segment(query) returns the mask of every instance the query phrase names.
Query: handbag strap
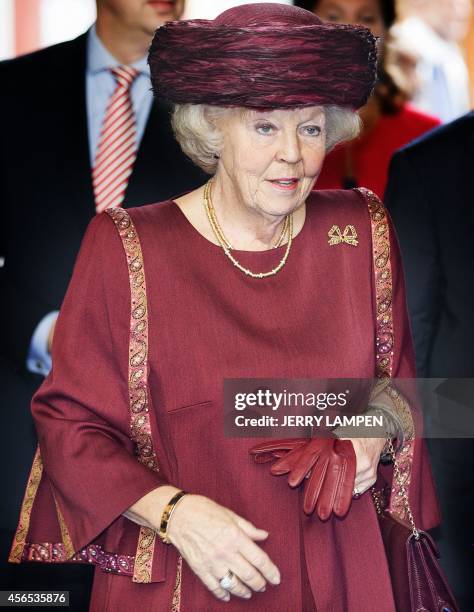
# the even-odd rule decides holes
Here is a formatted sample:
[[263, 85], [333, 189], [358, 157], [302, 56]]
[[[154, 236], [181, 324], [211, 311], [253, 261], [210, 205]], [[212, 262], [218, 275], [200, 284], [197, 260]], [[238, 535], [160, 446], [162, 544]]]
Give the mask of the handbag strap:
[[[389, 454], [393, 462], [393, 477], [397, 482], [406, 511], [406, 515], [411, 526], [412, 533], [417, 541], [420, 537], [420, 533], [416, 526], [410, 504], [408, 495], [396, 455], [392, 439], [387, 437], [387, 454]], [[383, 515], [383, 511], [379, 497], [374, 486], [371, 490], [372, 497], [376, 510], [379, 515]]]
[[414, 518], [409, 501], [408, 493], [406, 489], [394, 448], [392, 439], [390, 439], [387, 444], [387, 448], [392, 457], [394, 469], [394, 476], [399, 486], [403, 501], [406, 509], [407, 515], [414, 537], [418, 540], [420, 536], [415, 524]]

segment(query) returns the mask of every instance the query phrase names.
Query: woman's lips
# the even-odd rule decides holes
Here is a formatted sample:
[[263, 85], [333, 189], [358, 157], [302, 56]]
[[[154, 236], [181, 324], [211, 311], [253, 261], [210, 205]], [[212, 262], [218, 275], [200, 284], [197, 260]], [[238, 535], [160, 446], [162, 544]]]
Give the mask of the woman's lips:
[[277, 179], [269, 179], [269, 181], [273, 186], [275, 188], [279, 190], [286, 191], [294, 191], [297, 187], [299, 182], [299, 178], [279, 178]]

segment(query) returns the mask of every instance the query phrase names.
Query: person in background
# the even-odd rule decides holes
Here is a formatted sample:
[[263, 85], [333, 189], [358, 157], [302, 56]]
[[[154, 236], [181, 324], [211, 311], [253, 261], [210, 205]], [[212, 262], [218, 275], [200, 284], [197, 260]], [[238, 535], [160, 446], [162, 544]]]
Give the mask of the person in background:
[[[386, 203], [394, 221], [400, 243], [406, 276], [408, 304], [414, 338], [418, 376], [424, 378], [441, 378], [462, 379], [453, 382], [458, 390], [474, 377], [474, 361], [472, 350], [474, 343], [474, 290], [470, 278], [474, 262], [471, 235], [474, 218], [472, 202], [472, 170], [474, 166], [474, 112], [438, 129], [398, 152], [392, 160], [386, 196]], [[448, 397], [438, 397], [437, 413], [430, 409], [430, 414], [451, 438], [428, 440], [443, 518], [442, 526], [437, 535], [441, 558], [462, 610], [474, 610], [474, 558], [473, 551], [474, 533], [472, 515], [474, 503], [474, 439], [459, 439], [466, 435], [465, 425], [460, 424], [458, 417], [463, 413], [473, 424], [474, 415], [461, 408], [463, 402], [454, 402]]]
[[[31, 396], [51, 367], [50, 348], [55, 322], [87, 224], [94, 215], [108, 207], [140, 205], [165, 199], [175, 193], [190, 189], [201, 182], [201, 174], [183, 155], [172, 134], [167, 105], [153, 101], [146, 55], [155, 29], [166, 21], [179, 18], [183, 9], [183, 0], [156, 2], [140, 0], [97, 0], [97, 21], [88, 32], [75, 39], [0, 64], [2, 137], [0, 141], [0, 200], [4, 226], [0, 240], [0, 253], [6, 260], [0, 271], [1, 312], [3, 327], [0, 360], [2, 407], [9, 415], [8, 435], [2, 441], [4, 463], [16, 468], [4, 471], [3, 486], [12, 492], [2, 503], [0, 527], [10, 533], [2, 542], [9, 544], [22, 494], [18, 484], [26, 473], [36, 444], [29, 409]], [[9, 435], [15, 430], [21, 438]]]
[[[0, 64], [0, 76], [3, 86], [0, 109], [4, 122], [1, 155], [1, 201], [9, 230], [3, 238], [0, 250], [6, 259], [2, 275], [10, 300], [3, 320], [9, 320], [5, 348], [18, 367], [45, 376], [51, 367], [50, 348], [56, 318], [85, 228], [92, 215], [109, 207], [137, 205], [162, 199], [181, 189], [193, 187], [200, 175], [185, 159], [172, 138], [167, 106], [153, 103], [146, 53], [155, 29], [162, 23], [180, 17], [184, 1], [155, 2], [140, 0], [97, 0], [97, 21], [87, 33], [76, 39]], [[160, 141], [158, 156], [150, 156], [151, 145]], [[30, 104], [33, 90], [36, 103]]]
[[375, 35], [382, 38], [378, 75], [378, 80], [372, 96], [366, 105], [360, 112], [363, 123], [363, 130], [358, 139], [338, 147], [328, 155], [317, 184], [317, 189], [350, 188], [362, 185], [367, 186], [380, 197], [384, 196], [390, 159], [395, 151], [412, 140], [440, 124], [439, 119], [420, 113], [406, 104], [406, 97], [390, 74], [387, 67], [385, 38], [396, 17], [395, 0], [297, 0], [294, 4], [312, 11], [325, 21], [337, 23], [360, 24], [370, 28]]
[[391, 30], [398, 46], [410, 52], [417, 57], [417, 65], [418, 87], [413, 96], [412, 101], [417, 108], [425, 112], [433, 114], [441, 118], [443, 122], [448, 122], [464, 114], [471, 108], [469, 86], [469, 77], [463, 53], [458, 43], [467, 36], [472, 8], [472, 0], [406, 0], [407, 17]]

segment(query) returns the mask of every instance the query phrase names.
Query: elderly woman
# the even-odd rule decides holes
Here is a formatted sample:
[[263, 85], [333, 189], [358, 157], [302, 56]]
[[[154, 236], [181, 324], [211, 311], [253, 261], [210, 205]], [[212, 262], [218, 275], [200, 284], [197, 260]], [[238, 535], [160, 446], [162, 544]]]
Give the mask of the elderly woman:
[[[281, 4], [257, 4], [231, 9], [212, 21], [172, 22], [157, 31], [149, 56], [155, 93], [176, 103], [172, 123], [183, 150], [213, 177], [207, 185], [170, 201], [127, 211], [112, 209], [90, 223], [58, 322], [53, 348], [53, 370], [32, 402], [39, 442], [10, 560], [70, 561], [96, 563], [91, 611], [161, 610], [213, 611], [226, 604], [230, 610], [326, 611], [395, 610], [392, 587], [375, 508], [369, 490], [382, 470], [390, 484], [391, 466], [378, 469], [385, 438], [341, 440], [273, 442], [252, 450], [256, 440], [223, 436], [223, 381], [227, 378], [363, 378], [412, 377], [414, 369], [398, 250], [385, 211], [376, 197], [365, 191], [312, 192], [328, 149], [357, 133], [359, 122], [354, 110], [364, 104], [372, 88], [375, 71], [375, 40], [366, 28], [325, 25], [310, 12]], [[429, 528], [438, 521], [430, 475], [405, 402], [395, 403], [379, 388], [377, 404], [391, 414], [402, 462], [404, 482], [418, 526]], [[313, 458], [307, 465], [302, 454], [324, 456], [348, 468], [338, 494], [326, 500], [311, 478], [317, 471]], [[257, 461], [274, 456], [293, 486], [295, 477], [305, 484], [289, 487], [285, 478], [275, 478]], [[394, 516], [406, 517], [397, 482], [389, 504]]]

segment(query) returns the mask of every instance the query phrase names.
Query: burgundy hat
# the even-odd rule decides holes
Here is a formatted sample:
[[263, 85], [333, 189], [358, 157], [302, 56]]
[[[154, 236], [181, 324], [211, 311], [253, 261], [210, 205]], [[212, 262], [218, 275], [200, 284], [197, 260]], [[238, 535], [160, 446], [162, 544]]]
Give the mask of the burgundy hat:
[[178, 104], [188, 103], [257, 108], [285, 108], [332, 104], [356, 109], [364, 105], [373, 88], [376, 74], [376, 39], [365, 27], [324, 23], [313, 13], [293, 6], [271, 3], [242, 5], [225, 11], [214, 20], [193, 20], [169, 22], [156, 31], [149, 53], [149, 62], [153, 89], [156, 96]]

